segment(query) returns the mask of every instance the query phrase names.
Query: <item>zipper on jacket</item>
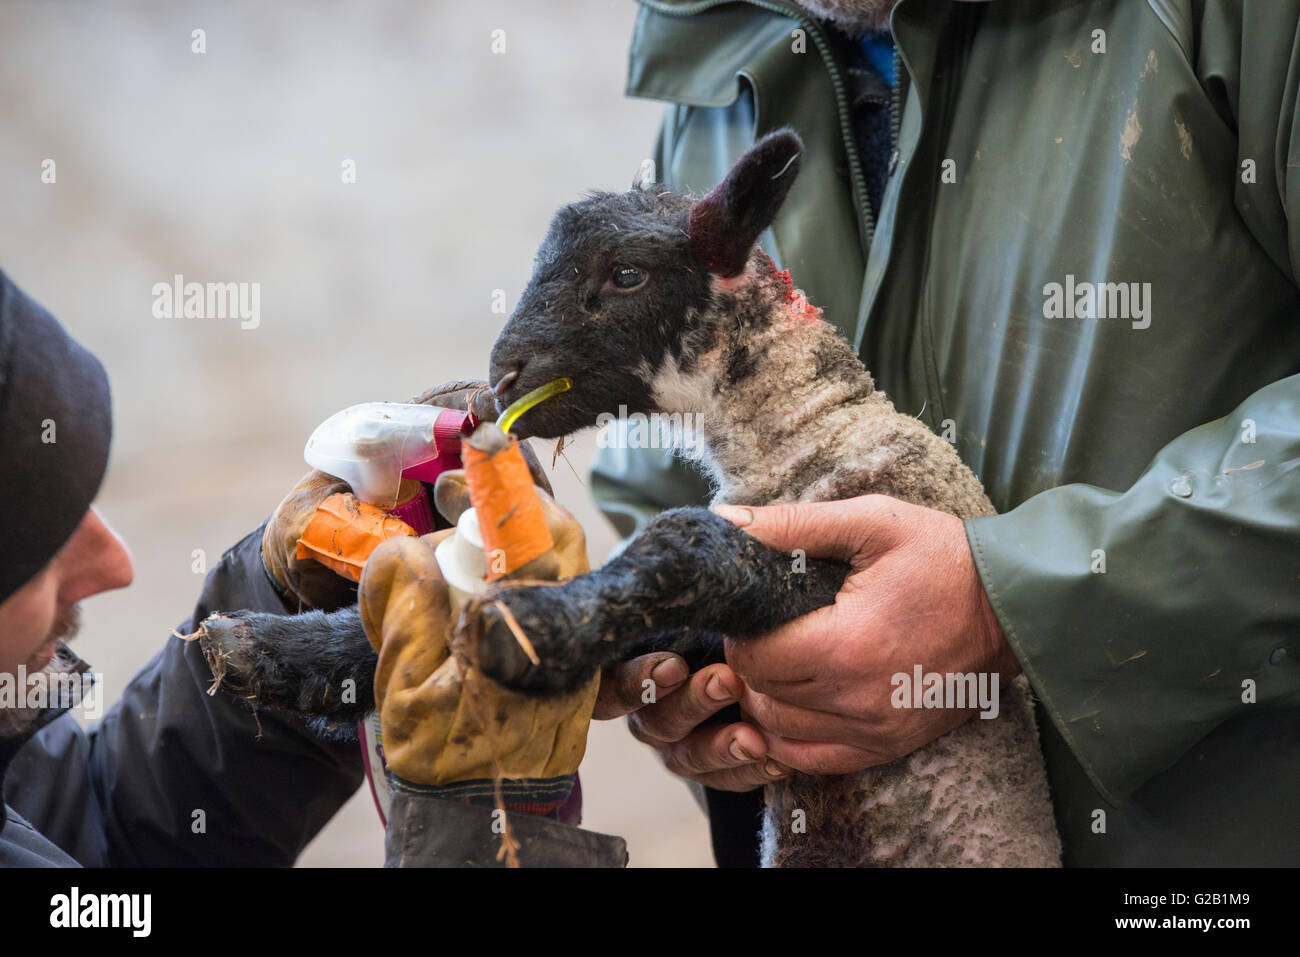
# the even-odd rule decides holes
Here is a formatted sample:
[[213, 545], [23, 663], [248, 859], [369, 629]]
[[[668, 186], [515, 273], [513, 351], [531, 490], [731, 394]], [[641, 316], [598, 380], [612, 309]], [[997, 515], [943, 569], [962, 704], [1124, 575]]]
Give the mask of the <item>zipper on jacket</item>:
[[904, 68], [896, 40], [893, 45], [892, 57], [895, 82], [891, 100], [890, 137], [890, 153], [887, 172], [887, 179], [892, 177], [898, 164], [900, 152], [901, 116], [903, 101], [907, 92], [907, 75]]
[[[868, 255], [875, 232], [875, 215], [866, 190], [865, 177], [855, 142], [851, 114], [845, 89], [845, 82], [832, 53], [829, 43], [818, 24], [800, 11], [791, 9], [778, 2], [766, 2], [762, 0], [742, 0], [747, 3], [794, 20], [810, 34], [828, 70], [834, 91], [843, 144], [849, 163], [851, 186], [862, 222], [861, 237], [864, 257]], [[701, 0], [695, 3], [676, 5], [664, 3], [659, 0], [637, 0], [641, 5], [665, 16], [687, 18], [731, 0]], [[895, 75], [902, 90], [902, 76], [900, 59], [895, 45]], [[897, 143], [897, 113], [891, 115], [891, 142]], [[899, 97], [896, 92], [892, 109], [896, 111]]]

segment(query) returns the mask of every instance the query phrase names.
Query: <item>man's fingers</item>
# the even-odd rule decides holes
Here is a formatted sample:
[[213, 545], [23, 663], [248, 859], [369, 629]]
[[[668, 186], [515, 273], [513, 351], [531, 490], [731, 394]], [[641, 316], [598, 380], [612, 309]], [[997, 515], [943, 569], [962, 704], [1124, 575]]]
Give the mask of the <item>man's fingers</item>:
[[725, 664], [715, 664], [702, 669], [691, 676], [687, 684], [659, 700], [654, 707], [635, 712], [629, 716], [629, 727], [637, 738], [648, 743], [667, 743], [679, 741], [687, 736], [701, 723], [722, 709], [738, 700], [744, 687], [738, 676]]
[[851, 773], [882, 764], [893, 759], [889, 756], [843, 744], [772, 737], [768, 742], [768, 759], [803, 773], [818, 775], [838, 775]]
[[669, 770], [681, 776], [696, 779], [721, 771], [728, 771], [748, 766], [757, 766], [760, 773], [767, 758], [767, 744], [762, 734], [752, 726], [742, 722], [718, 727], [711, 726], [697, 730], [677, 742], [658, 746]]
[[434, 504], [439, 513], [454, 526], [465, 511], [472, 507], [468, 485], [463, 468], [444, 472], [438, 476], [434, 486]]
[[837, 559], [848, 562], [857, 559], [860, 565], [894, 542], [899, 529], [888, 508], [889, 497], [873, 495], [844, 500], [759, 507], [716, 505], [711, 509], [777, 551], [790, 552], [800, 549], [809, 557]]
[[624, 716], [665, 697], [682, 685], [688, 675], [688, 667], [679, 656], [664, 651], [613, 664], [604, 669], [593, 716], [594, 720], [607, 720]]
[[808, 649], [822, 646], [825, 635], [835, 633], [835, 605], [820, 608], [756, 638], [738, 639], [726, 638], [724, 652], [727, 663], [748, 685], [763, 691], [775, 691], [779, 685], [781, 697], [785, 698], [787, 689], [798, 683], [821, 684], [812, 680], [823, 676], [828, 662], [809, 654]]
[[840, 744], [860, 742], [878, 730], [870, 726], [863, 720], [825, 711], [793, 705], [753, 690], [746, 686], [742, 694], [741, 706], [746, 716], [768, 736], [769, 741], [774, 737], [791, 738], [803, 741], [822, 741]]
[[695, 776], [692, 780], [716, 790], [738, 792], [750, 791], [790, 776], [791, 770], [769, 759], [763, 762], [717, 772]]
[[[469, 406], [470, 400], [479, 392], [491, 392], [485, 380], [455, 380], [434, 386], [407, 400], [411, 404], [420, 404], [435, 405], [465, 411], [470, 410]], [[487, 417], [489, 421], [495, 421], [495, 411], [493, 406], [493, 413]]]

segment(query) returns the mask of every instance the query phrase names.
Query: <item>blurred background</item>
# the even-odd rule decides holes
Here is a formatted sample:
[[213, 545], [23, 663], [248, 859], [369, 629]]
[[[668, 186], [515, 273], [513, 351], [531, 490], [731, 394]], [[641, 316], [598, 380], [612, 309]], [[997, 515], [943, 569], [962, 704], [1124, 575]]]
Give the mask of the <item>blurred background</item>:
[[[530, 273], [533, 254], [555, 209], [590, 188], [625, 189], [652, 146], [661, 106], [624, 98], [625, 53], [637, 9], [632, 0], [483, 0], [448, 2], [39, 3], [0, 6], [0, 267], [105, 362], [113, 386], [115, 429], [110, 467], [97, 504], [132, 549], [137, 574], [133, 587], [86, 600], [78, 652], [104, 675], [110, 704], [192, 608], [203, 578], [191, 569], [198, 549], [211, 567], [226, 549], [259, 524], [305, 471], [301, 450], [313, 427], [338, 409], [365, 400], [402, 400], [445, 380], [485, 376], [488, 351], [508, 315], [491, 311], [495, 289], [512, 309]], [[633, 866], [710, 866], [706, 820], [684, 787], [618, 722], [594, 724], [582, 773], [586, 827], [627, 838]], [[258, 282], [261, 290], [260, 326], [242, 330], [238, 319], [155, 319], [151, 287], [178, 274], [193, 282]], [[381, 865], [383, 831], [364, 787], [307, 850], [302, 865]], [[592, 563], [600, 563], [616, 541], [586, 489], [594, 432], [566, 445], [564, 458], [551, 470], [550, 443], [536, 444], [561, 500], [587, 528]], [[42, 163], [54, 159], [55, 183], [42, 183]], [[196, 29], [204, 30], [206, 53], [191, 52]], [[355, 162], [356, 183], [342, 182], [346, 160]]]

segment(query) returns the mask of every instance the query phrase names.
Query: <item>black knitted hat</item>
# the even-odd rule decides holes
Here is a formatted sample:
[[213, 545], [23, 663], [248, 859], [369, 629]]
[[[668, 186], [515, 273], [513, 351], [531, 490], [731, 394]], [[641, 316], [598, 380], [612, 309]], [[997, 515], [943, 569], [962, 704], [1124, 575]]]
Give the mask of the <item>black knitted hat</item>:
[[66, 334], [59, 323], [0, 272], [0, 555], [0, 603], [36, 575], [71, 536], [85, 516], [99, 488], [106, 468], [111, 435], [111, 402], [107, 374], [98, 360]]

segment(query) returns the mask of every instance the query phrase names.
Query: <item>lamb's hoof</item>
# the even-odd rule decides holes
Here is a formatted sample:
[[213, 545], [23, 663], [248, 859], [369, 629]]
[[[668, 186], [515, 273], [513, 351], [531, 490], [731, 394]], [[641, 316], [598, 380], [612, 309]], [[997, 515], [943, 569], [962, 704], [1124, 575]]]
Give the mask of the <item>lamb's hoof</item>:
[[208, 690], [208, 695], [215, 695], [219, 688], [237, 694], [247, 693], [246, 680], [251, 664], [249, 659], [250, 649], [254, 641], [252, 627], [247, 621], [214, 612], [201, 622], [197, 631], [181, 638], [191, 641], [197, 640], [213, 675], [213, 680]]
[[531, 695], [546, 696], [567, 693], [580, 687], [595, 672], [595, 666], [579, 661], [571, 661], [578, 636], [566, 632], [569, 625], [561, 606], [549, 600], [553, 589], [542, 586], [502, 589], [473, 601], [466, 607], [464, 623], [476, 664], [485, 675], [505, 687]]
[[540, 664], [530, 640], [525, 636], [521, 643], [503, 604], [495, 601], [483, 604], [478, 610], [479, 622], [477, 630], [476, 659], [480, 670], [505, 687], [521, 688], [527, 685], [530, 673], [536, 671]]

